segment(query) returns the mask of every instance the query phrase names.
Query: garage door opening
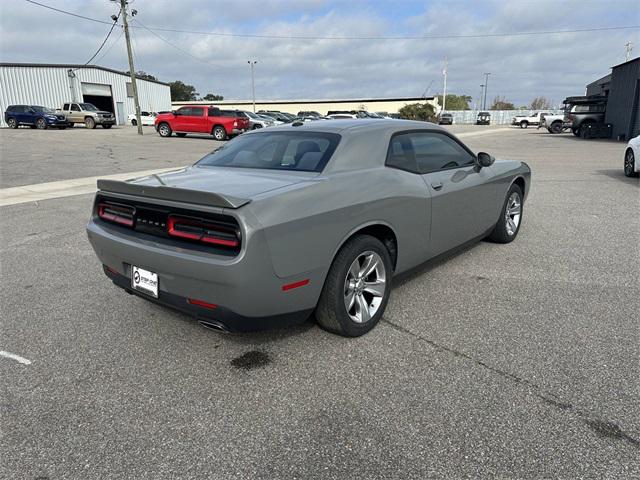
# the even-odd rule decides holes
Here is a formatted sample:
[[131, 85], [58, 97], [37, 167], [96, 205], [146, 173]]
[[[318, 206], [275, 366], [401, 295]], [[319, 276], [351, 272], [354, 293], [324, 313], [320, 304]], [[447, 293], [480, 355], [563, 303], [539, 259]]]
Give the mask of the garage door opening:
[[90, 95], [83, 95], [84, 103], [90, 103], [96, 106], [99, 110], [108, 111], [115, 115], [113, 106], [113, 102], [111, 97], [98, 96]]
[[83, 83], [82, 84], [83, 101], [86, 103], [90, 103], [96, 106], [99, 110], [108, 111], [115, 115], [115, 110], [112, 93], [110, 85], [89, 83]]

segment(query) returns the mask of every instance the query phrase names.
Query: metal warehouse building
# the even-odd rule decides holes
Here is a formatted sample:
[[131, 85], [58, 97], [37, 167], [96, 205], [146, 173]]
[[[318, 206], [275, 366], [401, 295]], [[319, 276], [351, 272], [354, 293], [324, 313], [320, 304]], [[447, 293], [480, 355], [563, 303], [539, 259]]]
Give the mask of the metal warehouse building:
[[[95, 65], [74, 65], [18, 63], [0, 63], [0, 107], [3, 113], [9, 105], [38, 105], [53, 108], [61, 108], [64, 103], [73, 101], [91, 103], [100, 109], [113, 112], [119, 125], [125, 124], [128, 115], [135, 113], [132, 89], [129, 75], [123, 72]], [[164, 82], [137, 79], [137, 84], [141, 110], [152, 111], [171, 110], [170, 86]], [[6, 126], [3, 117], [1, 125]]]
[[607, 99], [605, 122], [612, 124], [612, 139], [628, 140], [640, 134], [640, 57], [612, 67], [611, 73], [587, 85], [586, 90], [586, 95], [606, 95]]

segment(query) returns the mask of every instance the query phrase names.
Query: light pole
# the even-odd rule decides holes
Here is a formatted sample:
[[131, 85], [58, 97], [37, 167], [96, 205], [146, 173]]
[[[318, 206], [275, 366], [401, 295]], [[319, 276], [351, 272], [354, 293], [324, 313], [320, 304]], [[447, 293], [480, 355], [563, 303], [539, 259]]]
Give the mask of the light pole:
[[442, 111], [443, 113], [446, 109], [446, 97], [447, 77], [447, 73], [448, 61], [446, 57], [445, 56], [445, 60], [443, 72], [444, 81], [443, 92], [443, 98]]
[[251, 71], [251, 77], [252, 93], [253, 109], [254, 114], [256, 110], [255, 99], [255, 91], [254, 70], [254, 65], [259, 62], [255, 60], [250, 60], [246, 62], [250, 65]]
[[488, 76], [491, 74], [489, 73], [484, 73], [485, 78], [484, 89], [483, 109], [484, 110], [486, 110], [486, 103], [488, 84]]
[[483, 103], [484, 93], [484, 89], [485, 85], [483, 84], [480, 85], [481, 89], [479, 101], [479, 106], [482, 106], [484, 111]]

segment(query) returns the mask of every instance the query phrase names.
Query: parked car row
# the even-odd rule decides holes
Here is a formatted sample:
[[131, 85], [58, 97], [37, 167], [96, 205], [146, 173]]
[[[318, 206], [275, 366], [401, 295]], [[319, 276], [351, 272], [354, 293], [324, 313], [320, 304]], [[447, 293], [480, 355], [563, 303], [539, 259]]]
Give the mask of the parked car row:
[[114, 115], [111, 112], [99, 110], [95, 105], [88, 103], [69, 102], [64, 104], [62, 108], [56, 109], [35, 105], [10, 105], [4, 113], [4, 118], [9, 128], [17, 128], [23, 125], [33, 128], [44, 129], [51, 127], [62, 129], [69, 127], [73, 127], [75, 123], [84, 124], [85, 128], [94, 129], [98, 124], [106, 129], [111, 128], [116, 122]]

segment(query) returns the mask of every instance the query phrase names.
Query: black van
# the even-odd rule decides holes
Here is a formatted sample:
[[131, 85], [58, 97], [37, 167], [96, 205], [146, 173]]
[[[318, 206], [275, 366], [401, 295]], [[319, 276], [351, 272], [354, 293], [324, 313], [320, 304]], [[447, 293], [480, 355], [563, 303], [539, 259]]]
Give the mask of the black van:
[[476, 125], [489, 125], [491, 116], [489, 112], [479, 112], [477, 116]]

